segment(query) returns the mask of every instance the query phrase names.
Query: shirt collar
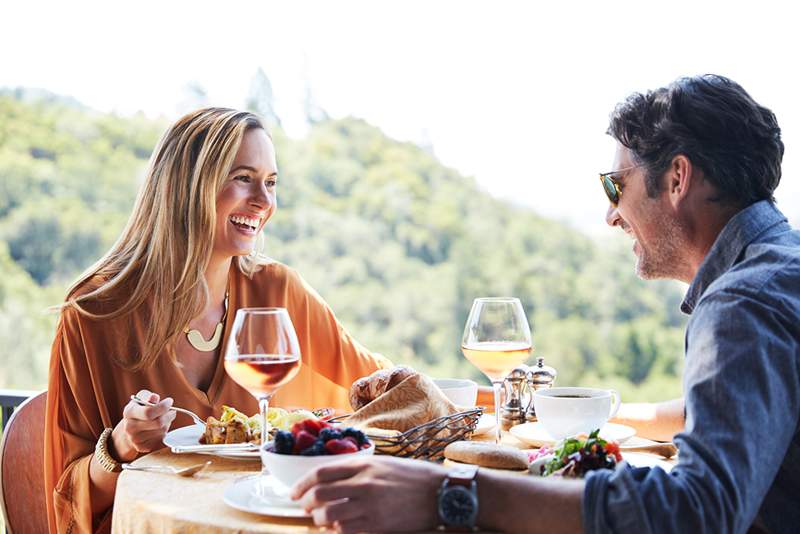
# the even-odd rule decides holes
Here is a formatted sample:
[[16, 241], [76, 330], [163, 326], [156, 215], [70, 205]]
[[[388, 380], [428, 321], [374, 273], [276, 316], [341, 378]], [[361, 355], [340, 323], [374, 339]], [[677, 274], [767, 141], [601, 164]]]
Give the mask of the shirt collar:
[[766, 200], [762, 200], [751, 205], [734, 215], [723, 228], [702, 263], [691, 283], [680, 309], [687, 314], [691, 314], [698, 300], [709, 286], [721, 275], [733, 266], [745, 248], [760, 235], [770, 228], [787, 220], [772, 202]]

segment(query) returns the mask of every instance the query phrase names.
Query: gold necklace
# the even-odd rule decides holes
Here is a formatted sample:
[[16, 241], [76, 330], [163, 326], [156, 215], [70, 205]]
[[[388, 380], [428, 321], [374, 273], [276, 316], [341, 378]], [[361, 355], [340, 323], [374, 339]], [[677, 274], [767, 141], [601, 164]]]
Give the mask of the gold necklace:
[[189, 329], [188, 325], [184, 329], [187, 340], [195, 349], [201, 352], [210, 352], [216, 350], [220, 343], [225, 320], [227, 315], [228, 307], [228, 292], [226, 291], [224, 306], [224, 312], [220, 321], [216, 326], [215, 330], [212, 336], [209, 340], [205, 340], [201, 332], [195, 329]]

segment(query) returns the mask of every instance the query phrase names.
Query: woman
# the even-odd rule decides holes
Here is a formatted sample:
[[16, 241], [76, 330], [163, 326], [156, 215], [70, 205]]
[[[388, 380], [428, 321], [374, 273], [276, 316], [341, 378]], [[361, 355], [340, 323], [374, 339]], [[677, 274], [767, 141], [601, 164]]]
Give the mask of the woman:
[[[349, 336], [322, 299], [292, 270], [255, 253], [256, 238], [276, 209], [277, 168], [273, 143], [258, 118], [250, 113], [210, 107], [184, 116], [164, 134], [152, 157], [149, 170], [126, 228], [113, 248], [74, 283], [63, 306], [51, 355], [46, 423], [46, 483], [50, 531], [109, 531], [119, 464], [162, 446], [161, 441], [170, 426], [185, 426], [192, 421], [169, 410], [173, 403], [205, 417], [219, 414], [224, 403], [252, 415], [259, 409], [252, 396], [226, 376], [222, 351], [237, 308], [256, 306], [287, 307], [297, 333], [303, 361], [299, 374], [273, 397], [273, 405], [348, 409], [347, 390], [355, 379], [391, 365], [384, 357], [368, 352]], [[157, 403], [155, 407], [141, 407], [129, 400], [133, 393]]]

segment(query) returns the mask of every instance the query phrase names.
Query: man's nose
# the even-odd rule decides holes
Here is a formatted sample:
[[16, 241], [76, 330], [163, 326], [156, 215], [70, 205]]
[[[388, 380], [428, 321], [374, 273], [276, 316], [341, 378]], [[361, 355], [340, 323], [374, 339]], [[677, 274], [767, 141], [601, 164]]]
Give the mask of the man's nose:
[[617, 207], [614, 206], [610, 204], [606, 214], [606, 221], [608, 225], [613, 227], [619, 225], [621, 220]]

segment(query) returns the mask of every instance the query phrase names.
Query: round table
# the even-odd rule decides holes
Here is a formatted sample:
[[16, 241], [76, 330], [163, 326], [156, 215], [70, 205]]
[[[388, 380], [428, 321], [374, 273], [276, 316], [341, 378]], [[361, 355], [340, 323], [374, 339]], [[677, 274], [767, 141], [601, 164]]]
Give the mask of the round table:
[[[135, 466], [157, 465], [181, 468], [211, 460], [213, 465], [191, 478], [150, 472], [126, 471], [120, 474], [117, 485], [112, 526], [112, 534], [139, 534], [156, 532], [205, 533], [292, 533], [323, 532], [327, 529], [314, 526], [311, 519], [294, 519], [259, 515], [240, 511], [226, 505], [223, 500], [225, 489], [241, 477], [257, 474], [261, 469], [260, 459], [234, 459], [198, 454], [173, 454], [167, 447], [144, 456], [134, 462]], [[504, 431], [502, 440], [504, 444], [524, 449], [530, 448]], [[493, 434], [488, 434], [473, 439], [493, 442]], [[642, 438], [634, 437], [631, 444], [653, 443]]]

